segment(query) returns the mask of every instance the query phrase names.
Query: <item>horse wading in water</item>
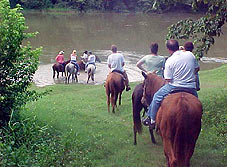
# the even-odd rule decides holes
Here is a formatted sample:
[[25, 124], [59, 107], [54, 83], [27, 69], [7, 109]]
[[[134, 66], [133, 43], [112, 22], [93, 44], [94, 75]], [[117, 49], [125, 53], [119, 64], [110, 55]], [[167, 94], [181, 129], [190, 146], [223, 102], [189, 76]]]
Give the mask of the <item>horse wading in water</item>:
[[69, 80], [72, 75], [72, 82], [75, 82], [75, 79], [77, 83], [78, 82], [77, 73], [78, 73], [77, 69], [74, 64], [70, 63], [68, 63], [65, 68], [65, 72], [66, 78], [65, 79], [65, 83], [69, 83]]
[[62, 72], [62, 78], [64, 73], [65, 73], [65, 65], [66, 65], [71, 61], [69, 60], [63, 63], [64, 65], [57, 63], [56, 63], [52, 66], [53, 72], [53, 80], [55, 77], [56, 72], [57, 74], [57, 78], [59, 78], [59, 73]]
[[89, 64], [87, 67], [87, 72], [88, 76], [87, 81], [88, 84], [90, 78], [91, 78], [93, 82], [94, 80], [94, 76], [96, 69], [95, 65], [93, 64]]
[[[124, 92], [125, 87], [123, 75], [122, 75], [119, 73], [115, 72], [111, 72], [107, 77], [105, 85], [106, 92], [107, 98], [108, 112], [110, 112], [110, 103], [111, 101], [112, 108], [112, 112], [115, 113], [116, 104], [117, 102], [118, 96], [119, 94], [119, 105], [121, 105], [121, 97], [123, 90]], [[111, 99], [110, 97], [111, 95]]]
[[[177, 92], [179, 93], [174, 93], [167, 96], [162, 102], [157, 114], [156, 119], [156, 127], [159, 132], [163, 142], [164, 151], [167, 161], [167, 165], [170, 167], [190, 167], [190, 160], [193, 154], [196, 142], [200, 133], [201, 129], [202, 105], [198, 98], [191, 94], [186, 92]], [[146, 96], [149, 99], [154, 92], [154, 85], [158, 83], [156, 83], [157, 75], [151, 73], [146, 75], [147, 74], [143, 73], [144, 79], [145, 77], [144, 83], [144, 87], [143, 100], [147, 101], [146, 100]]]

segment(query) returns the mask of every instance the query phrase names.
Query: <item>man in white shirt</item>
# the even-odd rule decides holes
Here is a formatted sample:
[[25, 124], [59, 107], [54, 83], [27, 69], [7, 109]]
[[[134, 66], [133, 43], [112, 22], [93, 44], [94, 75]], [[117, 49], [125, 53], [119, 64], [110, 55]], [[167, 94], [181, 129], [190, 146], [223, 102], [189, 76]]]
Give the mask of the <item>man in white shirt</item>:
[[111, 72], [117, 72], [123, 75], [123, 76], [125, 80], [126, 91], [129, 91], [131, 89], [129, 85], [129, 82], [128, 77], [126, 73], [126, 72], [123, 67], [125, 64], [124, 58], [122, 54], [117, 52], [117, 46], [115, 45], [113, 45], [111, 46], [112, 54], [108, 56], [108, 58], [107, 62], [109, 69], [110, 67]]
[[149, 128], [154, 128], [156, 115], [163, 99], [164, 99], [164, 97], [168, 95], [172, 90], [182, 88], [187, 88], [191, 90], [196, 97], [198, 97], [196, 89], [195, 74], [195, 69], [198, 68], [196, 64], [196, 59], [192, 52], [188, 51], [183, 51], [179, 50], [179, 46], [178, 41], [174, 40], [168, 40], [166, 45], [169, 52], [171, 56], [167, 59], [166, 64], [165, 62], [164, 76], [165, 80], [169, 83], [162, 87], [154, 94], [153, 99], [150, 105], [147, 113], [148, 117], [143, 120], [143, 125], [151, 127]]

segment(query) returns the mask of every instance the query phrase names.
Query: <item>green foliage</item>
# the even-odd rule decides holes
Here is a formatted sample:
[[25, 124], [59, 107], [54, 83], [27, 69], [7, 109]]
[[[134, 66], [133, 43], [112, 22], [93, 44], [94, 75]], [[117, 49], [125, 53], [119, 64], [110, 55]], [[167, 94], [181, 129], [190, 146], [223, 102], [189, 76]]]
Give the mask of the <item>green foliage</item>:
[[203, 127], [207, 127], [205, 128], [210, 129], [209, 132], [209, 139], [211, 142], [215, 142], [216, 144], [221, 145], [218, 147], [222, 148], [223, 153], [225, 156], [224, 160], [227, 162], [227, 146], [226, 148], [227, 142], [227, 112], [226, 114], [227, 106], [227, 102], [226, 104], [227, 96], [227, 91], [223, 91], [215, 93], [213, 95], [209, 95], [209, 97], [203, 99], [204, 108], [203, 119]]
[[21, 0], [20, 4], [25, 8], [32, 9], [38, 9], [47, 8], [52, 6], [52, 2], [49, 0]]
[[23, 46], [22, 42], [30, 37], [34, 36], [34, 33], [24, 33], [28, 29], [25, 25], [25, 20], [21, 12], [21, 8], [19, 6], [14, 9], [10, 9], [9, 2], [8, 0], [2, 0], [0, 3], [0, 125], [4, 124], [8, 122], [12, 113], [12, 111], [16, 111], [29, 100], [33, 100], [37, 99], [39, 95], [34, 91], [29, 91], [28, 88], [32, 79], [33, 75], [38, 67], [38, 57], [40, 53], [41, 49], [37, 49], [33, 50], [30, 44]]
[[214, 45], [215, 41], [214, 37], [217, 36], [217, 37], [221, 35], [222, 33], [222, 29], [223, 25], [227, 22], [227, 4], [226, 0], [207, 1], [203, 1], [202, 0], [198, 1], [193, 1], [195, 2], [191, 4], [194, 9], [200, 10], [201, 4], [207, 8], [207, 12], [205, 16], [195, 21], [190, 19], [182, 20], [177, 23], [170, 26], [169, 28], [169, 32], [167, 36], [167, 39], [174, 38], [187, 40], [189, 39], [193, 41], [196, 49], [195, 50], [195, 54], [197, 57], [201, 57], [206, 53], [207, 53], [212, 45]]
[[27, 119], [17, 122], [12, 123], [10, 126], [5, 128], [0, 131], [0, 151], [0, 167], [19, 166], [65, 166], [70, 160], [72, 166], [90, 166], [90, 162], [88, 157], [86, 153], [90, 149], [87, 149], [87, 143], [81, 140], [79, 136], [71, 131], [65, 135], [63, 135], [57, 131], [53, 131], [53, 128], [46, 125], [45, 126], [41, 125], [37, 122], [36, 118], [31, 119]]

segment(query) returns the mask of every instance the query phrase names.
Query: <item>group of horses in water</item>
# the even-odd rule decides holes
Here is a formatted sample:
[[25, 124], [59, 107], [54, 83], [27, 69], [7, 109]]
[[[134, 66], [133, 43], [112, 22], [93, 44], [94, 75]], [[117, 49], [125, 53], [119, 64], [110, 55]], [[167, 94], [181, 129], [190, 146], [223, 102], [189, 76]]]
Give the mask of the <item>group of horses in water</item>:
[[[202, 109], [202, 105], [198, 98], [191, 94], [183, 91], [179, 91], [168, 95], [162, 102], [157, 114], [156, 119], [156, 132], [161, 136], [163, 144], [164, 152], [167, 162], [167, 167], [190, 167], [190, 160], [193, 154], [197, 140], [201, 130]], [[158, 76], [154, 73], [146, 73], [142, 72], [143, 78], [144, 76], [144, 81], [136, 86], [132, 94], [133, 129], [134, 137], [134, 145], [138, 144], [137, 143], [137, 133], [142, 134], [142, 128], [141, 115], [143, 116], [152, 100], [155, 93], [166, 83], [164, 79]], [[104, 85], [106, 91], [108, 112], [110, 112], [110, 102], [112, 106], [112, 112], [115, 113], [118, 97], [119, 99], [119, 105], [121, 105], [121, 97], [123, 92], [125, 88], [124, 78], [122, 74], [115, 72], [111, 72], [113, 73], [108, 74], [106, 81]], [[66, 72], [66, 83], [68, 83], [70, 77], [67, 73], [73, 74], [78, 82], [77, 73], [69, 70], [74, 67], [71, 67], [68, 60], [64, 69], [57, 64], [53, 64], [53, 72], [54, 70], [53, 79], [55, 76], [55, 72], [57, 72], [57, 77], [59, 77], [59, 72]], [[154, 129], [149, 129], [152, 143], [157, 144], [154, 136]], [[81, 70], [85, 70], [85, 65], [83, 61], [78, 61], [78, 64]], [[88, 72], [88, 77], [87, 84], [89, 80], [89, 70]]]
[[[190, 167], [190, 160], [193, 154], [197, 140], [201, 130], [202, 109], [202, 105], [198, 98], [191, 94], [182, 90], [181, 90], [167, 96], [162, 102], [157, 114], [156, 119], [156, 130], [160, 135], [163, 141], [164, 153], [167, 160], [167, 167]], [[144, 79], [143, 83], [138, 84], [134, 89], [132, 96], [133, 124], [134, 139], [134, 143], [136, 146], [137, 142], [136, 137], [137, 133], [142, 134], [142, 129], [141, 116], [147, 111], [148, 107], [152, 100], [155, 93], [166, 83], [164, 79], [158, 76], [154, 73], [147, 73], [142, 72]], [[119, 95], [119, 105], [121, 105], [121, 95], [125, 88], [123, 76], [116, 72], [111, 72], [107, 77], [105, 85], [107, 100], [108, 112], [110, 112], [110, 102], [112, 105], [112, 111], [114, 114], [117, 103], [118, 97]], [[152, 143], [156, 143], [153, 131], [155, 129], [149, 129]], [[142, 109], [144, 111], [142, 115], [141, 113]]]
[[[65, 83], [69, 83], [70, 79], [71, 76], [72, 78], [72, 82], [78, 82], [78, 72], [79, 72], [77, 68], [76, 68], [74, 64], [70, 63], [70, 60], [69, 60], [67, 61], [66, 61], [62, 64], [56, 63], [52, 66], [53, 74], [53, 79], [54, 79], [56, 74], [57, 74], [57, 78], [59, 78], [59, 73], [62, 72], [62, 78], [65, 73]], [[96, 68], [94, 64], [89, 64], [85, 67], [86, 65], [85, 61], [83, 60], [79, 60], [77, 63], [81, 71], [85, 71], [85, 68], [86, 68], [87, 74], [87, 83], [89, 83], [90, 77], [93, 82], [94, 80], [94, 76]], [[99, 58], [96, 55], [96, 61], [101, 62]]]

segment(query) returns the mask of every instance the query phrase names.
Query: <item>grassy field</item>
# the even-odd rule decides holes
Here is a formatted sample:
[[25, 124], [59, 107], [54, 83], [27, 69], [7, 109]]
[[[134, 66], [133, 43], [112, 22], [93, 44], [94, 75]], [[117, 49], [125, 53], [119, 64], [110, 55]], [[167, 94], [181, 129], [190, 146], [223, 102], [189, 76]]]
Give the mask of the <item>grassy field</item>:
[[[42, 126], [48, 126], [48, 127], [53, 138], [57, 138], [56, 143], [52, 152], [56, 152], [55, 156], [51, 162], [44, 164], [50, 166], [83, 166], [106, 167], [145, 167], [149, 166], [153, 167], [163, 167], [167, 165], [164, 157], [161, 139], [157, 134], [156, 138], [159, 144], [153, 145], [150, 140], [148, 129], [145, 127], [142, 135], [138, 136], [138, 142], [137, 146], [133, 146], [133, 131], [132, 110], [131, 97], [132, 91], [123, 93], [122, 104], [117, 110], [115, 114], [107, 112], [106, 97], [103, 85], [93, 85], [71, 84], [69, 85], [59, 84], [42, 88], [33, 87], [39, 91], [48, 90], [52, 90], [48, 95], [35, 102], [30, 103], [25, 107], [27, 108], [23, 114], [26, 117], [32, 118], [35, 116]], [[227, 66], [223, 66], [218, 69], [200, 72], [201, 88], [199, 92], [199, 98], [202, 102], [204, 107], [202, 132], [199, 137], [191, 162], [193, 167], [220, 167], [227, 166], [223, 153], [224, 151], [222, 140], [217, 137], [216, 130], [212, 126], [208, 126], [210, 118], [215, 118], [211, 115], [216, 113], [217, 108], [221, 113], [227, 109], [226, 99], [227, 89]], [[137, 83], [131, 83], [133, 89]], [[224, 121], [227, 120], [226, 115], [224, 115]]]

